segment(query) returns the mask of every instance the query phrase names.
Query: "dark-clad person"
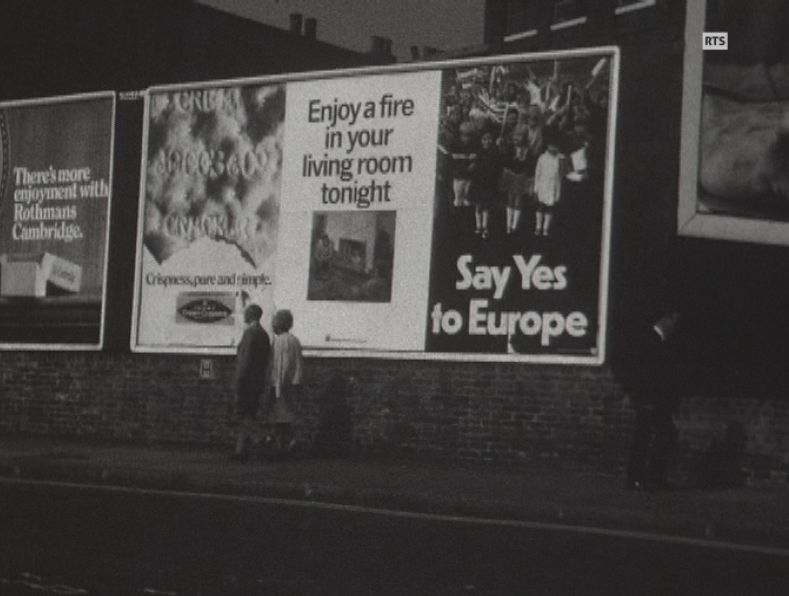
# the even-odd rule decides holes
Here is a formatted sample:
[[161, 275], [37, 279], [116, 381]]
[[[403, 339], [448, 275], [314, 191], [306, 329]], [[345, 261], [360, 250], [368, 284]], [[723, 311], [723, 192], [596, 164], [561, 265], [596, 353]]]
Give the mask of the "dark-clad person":
[[297, 337], [290, 331], [293, 325], [293, 316], [290, 310], [278, 310], [272, 320], [272, 328], [275, 335], [272, 348], [271, 373], [271, 385], [269, 399], [269, 421], [275, 428], [275, 451], [281, 455], [285, 455], [291, 451], [295, 445], [293, 434], [293, 423], [295, 419], [295, 405], [301, 393], [303, 372], [301, 344]]
[[677, 312], [671, 311], [661, 316], [656, 322], [641, 329], [631, 352], [626, 372], [626, 383], [629, 387], [636, 416], [634, 424], [626, 484], [627, 488], [634, 490], [653, 490], [667, 487], [667, 476], [668, 466], [676, 444], [678, 433], [673, 420], [673, 415], [679, 403], [680, 381], [683, 375], [677, 333], [680, 317]]
[[256, 304], [251, 304], [244, 310], [244, 322], [246, 326], [237, 350], [236, 375], [236, 413], [239, 419], [239, 427], [233, 460], [244, 461], [249, 458], [248, 443], [251, 438], [256, 443], [261, 441], [264, 435], [256, 422], [256, 416], [260, 403], [260, 399], [266, 390], [271, 351], [270, 337], [260, 324], [263, 312], [261, 307]]

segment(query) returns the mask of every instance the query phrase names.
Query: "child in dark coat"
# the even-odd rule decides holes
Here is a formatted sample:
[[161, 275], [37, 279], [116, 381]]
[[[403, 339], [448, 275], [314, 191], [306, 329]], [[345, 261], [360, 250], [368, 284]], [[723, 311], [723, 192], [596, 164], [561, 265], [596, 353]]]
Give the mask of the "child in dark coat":
[[490, 209], [498, 193], [499, 181], [502, 169], [502, 162], [499, 150], [495, 146], [493, 132], [484, 129], [480, 142], [481, 146], [470, 168], [471, 172], [470, 198], [475, 207], [476, 234], [487, 239], [489, 235], [489, 215]]

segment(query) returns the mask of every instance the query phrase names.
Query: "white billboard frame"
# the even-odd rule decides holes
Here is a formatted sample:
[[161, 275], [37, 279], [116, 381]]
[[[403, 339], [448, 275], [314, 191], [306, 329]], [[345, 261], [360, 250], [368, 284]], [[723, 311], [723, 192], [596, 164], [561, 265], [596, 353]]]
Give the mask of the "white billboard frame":
[[609, 298], [609, 279], [614, 159], [619, 86], [620, 50], [616, 45], [590, 48], [504, 55], [335, 70], [329, 70], [165, 85], [148, 88], [144, 93], [145, 105], [140, 176], [140, 188], [132, 322], [130, 349], [136, 353], [172, 353], [214, 355], [229, 355], [235, 352], [235, 347], [214, 347], [171, 345], [145, 345], [139, 341], [141, 306], [142, 265], [144, 220], [146, 163], [150, 131], [151, 96], [160, 93], [252, 85], [271, 85], [352, 78], [376, 75], [405, 74], [508, 63], [597, 57], [610, 59], [609, 107], [607, 120], [600, 259], [599, 266], [596, 349], [592, 355], [552, 354], [509, 354], [434, 352], [405, 350], [389, 350], [304, 348], [305, 356], [321, 358], [359, 358], [437, 361], [517, 362], [528, 363], [578, 365], [600, 365], [605, 361]]

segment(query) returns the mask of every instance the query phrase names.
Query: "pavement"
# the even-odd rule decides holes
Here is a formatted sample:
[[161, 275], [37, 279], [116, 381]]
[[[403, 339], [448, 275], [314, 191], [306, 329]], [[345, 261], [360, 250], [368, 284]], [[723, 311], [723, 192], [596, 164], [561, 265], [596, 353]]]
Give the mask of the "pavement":
[[241, 463], [229, 460], [230, 453], [216, 447], [146, 446], [9, 434], [0, 439], [0, 482], [41, 481], [277, 499], [501, 521], [556, 525], [566, 529], [582, 528], [588, 531], [640, 533], [707, 543], [727, 548], [732, 545], [772, 549], [789, 557], [789, 485], [768, 483], [713, 490], [679, 486], [655, 492], [626, 491], [621, 475], [585, 467], [569, 467], [542, 461], [514, 466], [448, 463], [361, 457], [321, 459], [301, 455], [286, 461], [255, 460]]

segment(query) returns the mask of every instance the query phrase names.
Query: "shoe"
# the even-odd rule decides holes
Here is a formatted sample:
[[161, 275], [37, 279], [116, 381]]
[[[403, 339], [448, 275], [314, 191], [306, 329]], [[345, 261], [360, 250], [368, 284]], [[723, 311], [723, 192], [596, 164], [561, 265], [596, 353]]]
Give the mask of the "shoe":
[[644, 492], [646, 489], [644, 483], [638, 480], [628, 480], [626, 483], [626, 489], [631, 491], [640, 492]]
[[489, 237], [489, 233], [487, 229], [486, 229], [482, 231], [481, 235], [483, 239], [487, 239]]
[[483, 234], [483, 232], [481, 228], [477, 228], [475, 231], [475, 234], [479, 236]]

